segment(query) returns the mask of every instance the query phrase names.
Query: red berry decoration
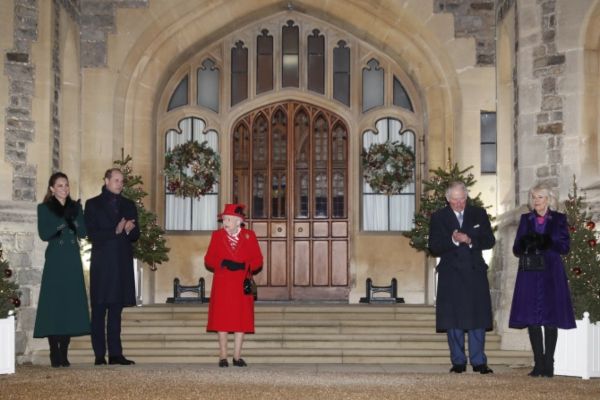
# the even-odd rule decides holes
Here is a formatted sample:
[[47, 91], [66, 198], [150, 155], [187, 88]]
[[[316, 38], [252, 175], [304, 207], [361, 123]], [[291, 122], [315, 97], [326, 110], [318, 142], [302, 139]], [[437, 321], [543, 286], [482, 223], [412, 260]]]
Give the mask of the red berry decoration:
[[573, 233], [576, 231], [576, 228], [573, 226], [569, 226], [569, 230], [572, 234]]
[[588, 221], [586, 224], [586, 228], [590, 230], [594, 230], [595, 228], [595, 223], [592, 221]]
[[4, 274], [6, 278], [10, 278], [11, 277], [13, 273], [11, 269], [10, 268], [7, 268], [4, 270]]
[[12, 304], [16, 307], [19, 307], [21, 304], [21, 302], [19, 298], [17, 297], [15, 297], [11, 299]]
[[576, 267], [572, 269], [572, 271], [575, 275], [579, 276], [582, 272], [581, 268], [577, 267]]
[[588, 239], [588, 243], [590, 247], [595, 247], [597, 243], [598, 242], [594, 239], [590, 239], [589, 241]]

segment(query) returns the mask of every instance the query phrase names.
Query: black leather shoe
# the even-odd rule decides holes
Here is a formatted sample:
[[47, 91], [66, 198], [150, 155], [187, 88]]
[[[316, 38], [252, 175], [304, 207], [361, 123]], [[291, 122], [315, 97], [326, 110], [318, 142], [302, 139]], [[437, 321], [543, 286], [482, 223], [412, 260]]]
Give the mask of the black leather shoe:
[[528, 373], [528, 376], [535, 377], [540, 377], [544, 375], [544, 373], [542, 369], [535, 366], [532, 370], [532, 371]]
[[493, 370], [488, 367], [487, 364], [483, 364], [481, 365], [473, 366], [473, 372], [478, 372], [481, 374], [488, 374], [493, 373]]
[[105, 358], [103, 357], [96, 357], [95, 360], [94, 365], [106, 365], [107, 363]]
[[449, 372], [454, 373], [462, 373], [466, 371], [466, 365], [464, 364], [453, 364]]
[[233, 365], [239, 367], [246, 367], [247, 365], [245, 361], [241, 358], [237, 359], [233, 359]]
[[125, 357], [121, 355], [122, 356], [118, 356], [110, 357], [109, 355], [109, 364], [114, 365], [114, 364], [123, 365], [133, 365], [136, 363], [132, 360], [126, 359]]
[[222, 368], [230, 366], [229, 365], [228, 360], [226, 359], [220, 359], [218, 365], [218, 366]]

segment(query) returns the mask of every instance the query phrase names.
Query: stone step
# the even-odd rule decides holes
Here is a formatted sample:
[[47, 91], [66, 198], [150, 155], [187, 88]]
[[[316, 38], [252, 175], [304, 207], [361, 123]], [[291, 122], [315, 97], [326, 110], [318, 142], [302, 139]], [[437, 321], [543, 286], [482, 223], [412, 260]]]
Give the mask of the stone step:
[[[374, 335], [376, 334], [296, 334], [292, 333], [278, 334], [263, 334], [245, 335], [245, 342], [259, 341], [318, 341], [341, 342], [419, 342], [441, 342], [446, 344], [447, 340], [444, 334], [422, 334], [417, 335], [400, 333]], [[214, 342], [216, 335], [212, 333], [201, 332], [194, 334], [167, 335], [154, 333], [142, 334], [123, 334], [122, 337], [129, 342], [144, 341], [148, 342], [169, 340], [171, 342], [177, 342], [181, 341], [190, 342], [204, 342], [202, 341]], [[500, 342], [500, 336], [493, 334], [488, 334], [486, 337], [486, 345], [492, 344]], [[79, 343], [88, 343], [90, 340], [89, 336], [72, 337], [72, 345]]]
[[[256, 304], [255, 311], [256, 334], [245, 336], [243, 356], [253, 363], [327, 363], [448, 364], [448, 352], [446, 334], [435, 333], [435, 308], [426, 306], [399, 305], [286, 304]], [[124, 309], [123, 315], [122, 338], [125, 355], [140, 363], [215, 363], [218, 353], [217, 334], [206, 332], [207, 305], [154, 305]], [[530, 362], [530, 352], [500, 351], [500, 337], [491, 331], [486, 337], [486, 353], [491, 364], [522, 365]], [[68, 358], [73, 363], [91, 364], [93, 358], [89, 336], [73, 338]], [[33, 363], [48, 364], [48, 349], [34, 353]]]
[[[306, 350], [302, 351], [285, 349], [278, 349], [274, 352], [264, 349], [249, 349], [244, 349], [244, 358], [251, 363], [261, 364], [270, 363], [318, 363], [322, 364], [333, 363], [397, 364], [438, 364], [445, 365], [449, 364], [448, 349], [421, 351], [415, 351], [407, 353], [389, 352], [387, 349], [373, 355], [373, 352], [356, 353], [345, 351], [325, 352], [321, 349], [312, 351]], [[161, 363], [163, 364], [216, 363], [218, 356], [216, 344], [214, 349], [201, 352], [187, 350], [179, 352], [166, 351], [159, 353], [145, 349], [131, 349], [126, 351], [125, 355], [139, 364]], [[486, 351], [489, 365], [530, 366], [530, 352]], [[80, 351], [75, 350], [69, 353], [69, 360], [74, 364], [91, 364], [94, 358], [92, 350]], [[36, 353], [33, 362], [37, 364], [49, 364], [48, 351], [41, 351]]]

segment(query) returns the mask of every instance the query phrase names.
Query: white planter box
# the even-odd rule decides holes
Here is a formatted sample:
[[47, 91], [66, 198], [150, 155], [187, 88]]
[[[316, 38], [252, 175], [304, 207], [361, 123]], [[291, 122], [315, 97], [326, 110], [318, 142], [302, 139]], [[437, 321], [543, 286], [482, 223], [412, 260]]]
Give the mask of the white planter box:
[[555, 366], [554, 373], [557, 375], [576, 376], [584, 379], [588, 379], [592, 377], [600, 377], [600, 321], [592, 325], [589, 320], [589, 313], [585, 312], [582, 320], [576, 320], [577, 328], [575, 329], [565, 330], [559, 329], [557, 345], [555, 355]]
[[11, 374], [15, 372], [15, 321], [14, 314], [8, 317], [0, 320], [0, 374]]

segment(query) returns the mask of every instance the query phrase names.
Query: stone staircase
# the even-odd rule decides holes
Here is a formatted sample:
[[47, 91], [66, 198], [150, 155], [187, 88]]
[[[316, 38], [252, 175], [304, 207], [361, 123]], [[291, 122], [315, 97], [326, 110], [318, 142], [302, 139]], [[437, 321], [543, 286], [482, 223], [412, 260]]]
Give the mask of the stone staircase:
[[[255, 309], [256, 334], [245, 336], [243, 356], [250, 363], [297, 363], [412, 364], [449, 364], [446, 334], [435, 334], [435, 312], [433, 307], [413, 305], [303, 304], [258, 304]], [[124, 354], [138, 363], [216, 363], [219, 356], [216, 333], [205, 333], [208, 305], [149, 305], [141, 307], [125, 309], [123, 314], [122, 335]], [[489, 365], [531, 365], [531, 356], [529, 352], [500, 350], [500, 337], [494, 333], [488, 333], [486, 347]], [[72, 363], [92, 363], [93, 357], [89, 336], [73, 338], [68, 356]], [[33, 361], [39, 364], [48, 364], [48, 350], [42, 350], [34, 354]]]

